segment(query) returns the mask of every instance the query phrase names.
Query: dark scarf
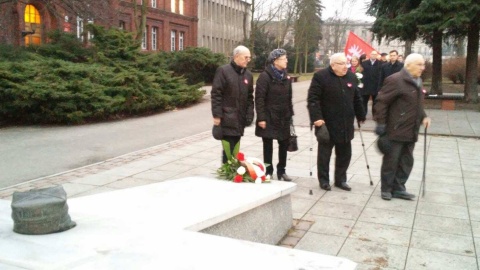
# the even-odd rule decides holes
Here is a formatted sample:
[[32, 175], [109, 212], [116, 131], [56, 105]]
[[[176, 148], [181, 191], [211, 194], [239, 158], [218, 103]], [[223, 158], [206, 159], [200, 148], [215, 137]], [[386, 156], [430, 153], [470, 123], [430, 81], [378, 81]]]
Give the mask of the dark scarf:
[[285, 70], [282, 70], [282, 71], [275, 68], [274, 65], [271, 65], [271, 68], [276, 79], [277, 78], [278, 80], [282, 80], [284, 78], [285, 74]]
[[239, 74], [243, 74], [245, 72], [245, 68], [243, 68], [239, 66], [232, 60], [230, 64], [231, 64], [235, 71]]

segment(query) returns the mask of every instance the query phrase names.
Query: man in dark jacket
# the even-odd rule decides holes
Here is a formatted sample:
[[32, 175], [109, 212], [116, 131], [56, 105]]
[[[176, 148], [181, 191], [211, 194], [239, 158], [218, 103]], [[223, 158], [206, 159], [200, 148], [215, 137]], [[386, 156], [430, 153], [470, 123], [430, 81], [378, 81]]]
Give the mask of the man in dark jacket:
[[378, 88], [379, 89], [381, 88], [386, 77], [387, 77], [395, 73], [400, 71], [403, 68], [404, 64], [398, 61], [397, 62], [398, 55], [398, 51], [394, 50], [393, 50], [389, 52], [389, 55], [390, 61], [386, 63], [381, 66], [379, 83]]
[[[212, 86], [211, 95], [212, 112], [214, 125], [221, 125], [223, 137], [222, 140], [228, 141], [230, 145], [230, 151], [233, 152], [234, 147], [240, 140], [244, 133], [244, 129], [252, 123], [254, 115], [253, 88], [253, 76], [246, 68], [251, 59], [251, 55], [249, 49], [244, 46], [237, 46], [233, 52], [233, 59], [230, 63], [220, 67], [217, 69]], [[226, 164], [227, 160], [225, 152], [223, 152], [222, 162]]]
[[368, 103], [371, 96], [372, 101], [372, 109], [378, 92], [378, 88], [380, 73], [380, 69], [383, 62], [377, 60], [378, 53], [375, 51], [370, 52], [370, 59], [364, 60], [361, 64], [363, 68], [363, 77], [362, 79], [364, 86], [360, 91], [363, 99], [363, 104], [366, 114], [368, 111]]
[[425, 62], [423, 57], [419, 54], [410, 54], [405, 60], [405, 67], [400, 71], [386, 78], [385, 82], [378, 95], [375, 110], [374, 118], [377, 123], [375, 132], [380, 136], [385, 136], [389, 143], [389, 151], [384, 152], [381, 170], [381, 197], [386, 200], [390, 200], [392, 197], [410, 200], [416, 196], [406, 191], [405, 184], [408, 179], [414, 163], [413, 152], [418, 136], [420, 125], [423, 124], [426, 128], [430, 126], [431, 119], [427, 117], [423, 107], [423, 98], [421, 74], [425, 68]]
[[318, 142], [317, 165], [317, 171], [321, 189], [327, 190], [331, 190], [329, 175], [329, 165], [333, 147], [335, 147], [336, 160], [335, 161], [335, 171], [334, 182], [335, 186], [347, 191], [351, 190], [350, 186], [346, 183], [347, 178], [346, 174], [350, 163], [352, 152], [351, 141], [354, 136], [354, 122], [355, 116], [359, 122], [365, 121], [365, 114], [360, 94], [357, 85], [357, 77], [347, 67], [347, 59], [343, 53], [338, 53], [331, 56], [330, 61], [330, 67], [326, 68], [315, 73], [312, 80], [308, 93], [307, 105], [309, 112], [311, 124], [314, 124], [316, 130], [325, 124], [328, 129], [330, 137], [330, 142]]

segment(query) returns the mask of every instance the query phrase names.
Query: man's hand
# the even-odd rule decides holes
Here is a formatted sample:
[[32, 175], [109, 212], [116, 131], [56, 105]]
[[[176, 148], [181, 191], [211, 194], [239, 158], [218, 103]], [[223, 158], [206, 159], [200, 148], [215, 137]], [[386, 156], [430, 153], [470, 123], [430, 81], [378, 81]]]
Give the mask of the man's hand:
[[375, 133], [379, 136], [380, 136], [386, 133], [386, 125], [384, 124], [378, 124], [375, 129]]
[[215, 126], [216, 126], [220, 125], [221, 121], [221, 118], [215, 117], [214, 119], [213, 117], [213, 122]]
[[431, 118], [427, 117], [425, 117], [422, 122], [422, 123], [425, 127], [426, 128], [430, 127], [431, 123]]
[[262, 128], [263, 129], [267, 128], [266, 127], [266, 121], [260, 121], [259, 123], [258, 121], [258, 126]]
[[317, 127], [319, 127], [323, 125], [324, 123], [325, 125], [325, 121], [323, 120], [318, 120], [314, 122], [314, 125]]

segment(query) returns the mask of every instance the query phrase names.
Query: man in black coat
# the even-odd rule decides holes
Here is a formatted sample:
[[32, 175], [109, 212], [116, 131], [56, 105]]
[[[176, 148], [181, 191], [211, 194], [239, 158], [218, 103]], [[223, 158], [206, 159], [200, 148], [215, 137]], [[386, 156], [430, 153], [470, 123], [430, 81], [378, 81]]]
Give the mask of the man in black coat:
[[429, 127], [431, 120], [427, 117], [423, 107], [423, 96], [421, 75], [425, 67], [425, 59], [419, 54], [409, 54], [405, 60], [405, 67], [400, 71], [386, 78], [385, 82], [378, 95], [375, 110], [374, 118], [377, 123], [375, 132], [380, 136], [387, 139], [389, 147], [389, 151], [385, 151], [384, 153], [381, 169], [381, 197], [385, 200], [391, 200], [392, 197], [410, 200], [416, 196], [407, 192], [405, 186], [413, 166], [414, 161], [413, 154], [414, 147], [417, 140], [420, 126], [422, 123], [425, 127]]
[[309, 112], [311, 124], [315, 126], [316, 132], [324, 123], [328, 129], [330, 137], [330, 142], [319, 141], [318, 146], [317, 160], [318, 178], [320, 183], [320, 187], [325, 190], [331, 190], [329, 175], [329, 165], [333, 147], [335, 147], [336, 160], [335, 161], [335, 171], [334, 182], [335, 186], [347, 191], [351, 190], [350, 186], [346, 183], [347, 178], [346, 175], [350, 162], [352, 153], [351, 141], [354, 136], [354, 122], [355, 116], [359, 122], [365, 121], [365, 114], [360, 94], [357, 85], [357, 77], [347, 67], [347, 59], [343, 53], [338, 53], [331, 56], [330, 61], [330, 67], [326, 68], [315, 73], [312, 80], [308, 93], [307, 105]]
[[[240, 142], [241, 135], [243, 136], [245, 127], [251, 124], [254, 116], [253, 85], [253, 76], [246, 68], [251, 59], [251, 55], [249, 49], [244, 46], [237, 46], [233, 52], [233, 59], [230, 63], [218, 68], [215, 74], [211, 92], [211, 101], [213, 120], [214, 125], [222, 127], [223, 140], [229, 141], [230, 147], [230, 152], [232, 152], [236, 144]], [[226, 154], [223, 150], [223, 155], [222, 159], [223, 163], [227, 162]]]
[[393, 50], [389, 52], [389, 55], [390, 61], [386, 63], [381, 66], [379, 84], [378, 88], [379, 90], [382, 86], [385, 79], [386, 78], [391, 75], [395, 73], [400, 71], [403, 68], [404, 64], [398, 61], [397, 62], [398, 56], [398, 51], [394, 50]]
[[372, 110], [378, 91], [378, 86], [379, 82], [381, 65], [384, 63], [377, 59], [378, 54], [375, 50], [370, 53], [370, 59], [364, 60], [361, 64], [363, 68], [363, 77], [362, 79], [364, 86], [360, 91], [363, 99], [363, 104], [365, 111], [366, 115], [368, 111], [368, 103], [371, 96], [372, 100]]

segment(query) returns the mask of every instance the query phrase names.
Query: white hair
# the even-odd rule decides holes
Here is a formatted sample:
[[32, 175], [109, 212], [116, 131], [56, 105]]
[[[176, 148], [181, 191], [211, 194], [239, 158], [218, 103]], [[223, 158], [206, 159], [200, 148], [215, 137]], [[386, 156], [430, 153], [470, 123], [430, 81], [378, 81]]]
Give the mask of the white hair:
[[424, 61], [424, 59], [422, 55], [417, 53], [411, 53], [406, 57], [404, 61], [404, 65], [407, 66], [418, 61]]
[[237, 55], [238, 54], [244, 53], [248, 53], [251, 51], [248, 48], [242, 45], [240, 45], [236, 47], [233, 51], [233, 56]]
[[331, 65], [340, 58], [346, 58], [345, 54], [343, 53], [336, 53], [330, 56], [330, 65]]

